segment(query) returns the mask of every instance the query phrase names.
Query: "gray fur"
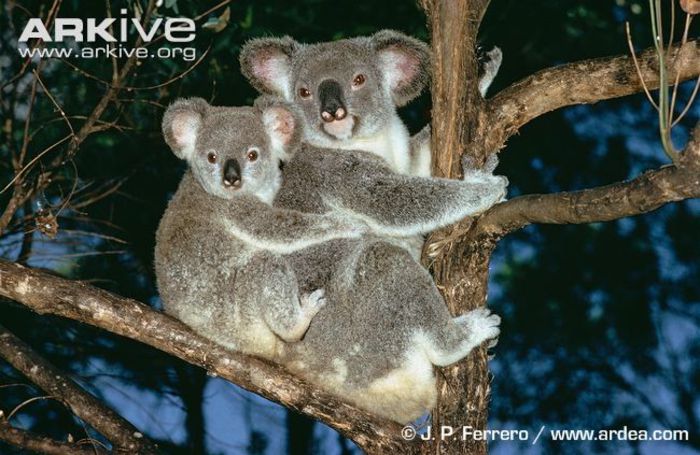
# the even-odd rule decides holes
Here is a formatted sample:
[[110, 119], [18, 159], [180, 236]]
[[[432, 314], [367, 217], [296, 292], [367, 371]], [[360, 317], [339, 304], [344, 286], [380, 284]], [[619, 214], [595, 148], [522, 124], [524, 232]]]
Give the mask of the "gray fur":
[[[380, 159], [368, 152], [331, 150], [290, 142], [285, 150], [266, 154], [278, 129], [266, 127], [259, 108], [210, 108], [195, 100], [176, 102], [164, 119], [165, 136], [178, 154], [188, 158], [191, 167], [166, 211], [157, 233], [156, 266], [159, 287], [166, 311], [222, 345], [278, 361], [310, 381], [370, 411], [405, 423], [433, 407], [436, 395], [433, 365], [443, 366], [460, 360], [479, 344], [498, 335], [498, 317], [479, 310], [453, 319], [428, 273], [392, 234], [404, 235], [427, 232], [485, 210], [505, 193], [506, 179], [477, 171], [466, 172], [464, 181], [404, 176], [393, 172]], [[222, 193], [220, 173], [209, 171], [204, 161], [210, 148], [242, 160], [252, 145], [261, 151], [259, 161], [278, 154], [289, 158], [274, 210], [251, 194], [240, 193], [250, 181], [234, 192]], [[332, 236], [349, 224], [347, 238], [318, 243], [280, 258], [275, 249], [263, 250], [241, 239], [254, 239], [262, 245], [299, 242], [299, 236], [311, 236], [313, 242], [318, 237], [295, 229], [297, 223], [278, 222], [286, 218], [337, 224], [331, 231]], [[198, 126], [194, 147], [183, 150], [181, 137], [169, 129], [180, 124]], [[368, 223], [375, 232], [356, 240], [351, 237], [358, 232], [350, 218]], [[173, 113], [189, 115], [190, 104], [198, 121], [173, 117]], [[251, 175], [274, 175], [274, 165], [266, 172], [260, 171]], [[316, 290], [325, 289], [329, 304], [323, 307], [324, 295]], [[291, 138], [294, 132], [281, 128]]]
[[[360, 37], [316, 44], [301, 44], [289, 37], [253, 39], [243, 47], [240, 58], [242, 72], [259, 91], [278, 96], [295, 105], [302, 114], [305, 130], [305, 140], [314, 145], [328, 148], [366, 150], [374, 153], [385, 159], [395, 172], [409, 173], [408, 150], [409, 135], [396, 111], [396, 107], [404, 105], [420, 94], [428, 82], [430, 75], [430, 51], [425, 43], [395, 31], [383, 30], [369, 37]], [[337, 82], [342, 92], [341, 98], [348, 115], [342, 120], [327, 122], [322, 121], [319, 88], [323, 81]], [[365, 79], [361, 86], [354, 86], [353, 81], [361, 73]], [[305, 99], [300, 93], [301, 88], [309, 90], [311, 96]]]
[[479, 91], [482, 97], [485, 97], [488, 90], [499, 70], [502, 62], [503, 55], [501, 49], [495, 46], [489, 51], [485, 53], [483, 59], [480, 59], [479, 72], [479, 81], [478, 85]]
[[[483, 341], [498, 335], [498, 317], [479, 310], [453, 319], [428, 272], [417, 262], [421, 239], [416, 234], [428, 232], [468, 216], [476, 215], [503, 197], [507, 180], [469, 168], [464, 181], [430, 179], [431, 169], [429, 128], [409, 145], [409, 136], [395, 109], [419, 94], [429, 77], [429, 51], [425, 44], [396, 32], [384, 31], [373, 36], [311, 45], [300, 44], [288, 37], [253, 40], [244, 46], [241, 56], [242, 72], [261, 92], [285, 98], [302, 112], [306, 145], [285, 167], [283, 184], [274, 205], [312, 213], [331, 213], [358, 218], [370, 225], [375, 233], [358, 240], [333, 241], [293, 254], [289, 258], [304, 290], [325, 288], [332, 303], [317, 315], [302, 341], [286, 346], [282, 362], [302, 376], [372, 412], [402, 422], [410, 421], [433, 407], [436, 397], [433, 367], [456, 362]], [[320, 115], [321, 107], [317, 94], [322, 81], [335, 80], [342, 89], [342, 99], [353, 122], [350, 134], [330, 134]], [[361, 89], [353, 90], [351, 83], [358, 73], [368, 75]], [[392, 67], [391, 55], [404, 58], [404, 64]], [[309, 89], [311, 97], [302, 98], [299, 88]]]
[[[266, 94], [280, 97], [291, 103], [300, 111], [305, 131], [304, 140], [313, 145], [326, 148], [369, 151], [382, 158], [393, 171], [404, 174], [425, 177], [432, 176], [432, 157], [429, 125], [412, 139], [395, 109], [418, 96], [429, 81], [431, 56], [427, 44], [395, 31], [384, 30], [368, 37], [361, 37], [316, 44], [301, 44], [289, 37], [253, 39], [244, 45], [240, 56], [241, 70], [255, 88]], [[342, 91], [341, 100], [348, 114], [346, 118], [329, 122], [322, 120], [319, 90], [322, 82], [336, 81]], [[502, 56], [498, 47], [486, 54], [480, 86], [483, 96], [499, 68]], [[416, 258], [420, 256], [424, 239], [420, 236], [411, 236], [395, 240], [405, 246]], [[359, 73], [367, 77], [360, 88], [353, 87], [353, 80]], [[309, 89], [311, 96], [307, 99], [300, 95], [300, 88]]]
[[[410, 138], [396, 111], [396, 107], [403, 106], [420, 94], [430, 80], [431, 54], [427, 44], [396, 31], [383, 30], [368, 37], [361, 37], [314, 44], [301, 44], [290, 37], [253, 39], [244, 45], [240, 57], [241, 71], [255, 88], [265, 94], [278, 96], [293, 104], [302, 112], [306, 131], [304, 140], [316, 146], [349, 150], [364, 150], [372, 152], [383, 158], [394, 171], [412, 175], [431, 176], [431, 158], [429, 130], [424, 130], [414, 138]], [[341, 121], [322, 122], [318, 92], [321, 83], [329, 80], [338, 82], [342, 90], [342, 97], [349, 115]], [[479, 91], [484, 97], [502, 63], [502, 52], [497, 46], [481, 57], [479, 72]], [[366, 82], [359, 88], [353, 88], [352, 81], [359, 74], [366, 75]], [[341, 135], [331, 125], [347, 123]], [[312, 95], [304, 99], [299, 92], [302, 87], [308, 89]]]
[[[311, 320], [325, 303], [324, 291], [316, 289], [300, 294], [295, 273], [281, 254], [292, 252], [332, 239], [357, 237], [363, 230], [359, 224], [352, 224], [333, 215], [317, 215], [271, 207], [270, 202], [275, 195], [280, 181], [279, 158], [294, 150], [299, 141], [294, 132], [295, 121], [288, 110], [270, 104], [264, 109], [211, 107], [202, 99], [178, 100], [167, 110], [163, 122], [164, 136], [176, 155], [187, 160], [190, 166], [162, 219], [156, 235], [155, 259], [157, 280], [165, 311], [183, 321], [203, 335], [231, 348], [269, 358], [277, 358], [283, 342], [298, 341], [306, 331]], [[226, 185], [223, 167], [232, 160], [239, 164], [242, 178], [239, 186]], [[257, 159], [251, 160], [250, 150], [256, 150]], [[208, 161], [211, 153], [216, 153], [216, 160]]]
[[359, 239], [328, 242], [291, 255], [290, 260], [303, 289], [325, 288], [332, 303], [319, 312], [301, 342], [285, 346], [282, 363], [303, 377], [370, 411], [403, 423], [414, 419], [434, 406], [436, 392], [433, 366], [445, 366], [461, 359], [482, 342], [498, 335], [499, 318], [481, 309], [456, 318], [451, 316], [430, 275], [408, 251], [397, 234], [425, 232], [447, 225], [459, 218], [479, 213], [501, 198], [505, 191], [505, 179], [469, 169], [464, 181], [410, 177], [394, 173], [376, 157], [366, 152], [325, 150], [306, 145], [285, 167], [283, 184], [274, 205], [314, 213], [338, 212], [344, 216], [357, 216], [369, 224], [376, 233]]

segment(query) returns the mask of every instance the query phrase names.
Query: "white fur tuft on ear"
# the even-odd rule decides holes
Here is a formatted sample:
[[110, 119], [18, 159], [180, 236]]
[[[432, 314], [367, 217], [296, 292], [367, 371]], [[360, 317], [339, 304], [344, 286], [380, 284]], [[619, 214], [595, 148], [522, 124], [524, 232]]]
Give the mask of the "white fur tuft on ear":
[[407, 53], [398, 48], [388, 47], [379, 52], [380, 65], [389, 88], [394, 91], [406, 85], [410, 85], [415, 78], [420, 68], [420, 61], [416, 55]]
[[288, 101], [292, 101], [293, 93], [291, 86], [291, 59], [299, 47], [298, 43], [288, 36], [280, 38], [260, 38], [251, 40], [243, 46], [240, 57], [241, 71], [254, 87], [262, 93], [281, 96]]
[[180, 157], [186, 160], [190, 159], [194, 153], [197, 135], [197, 133], [201, 125], [201, 118], [199, 115], [192, 113], [180, 113], [175, 116], [172, 125], [172, 133], [178, 148]]
[[263, 112], [262, 117], [265, 130], [270, 139], [272, 149], [279, 159], [284, 161], [289, 159], [290, 144], [299, 136], [297, 121], [291, 111], [284, 107], [280, 106], [272, 106], [267, 108]]
[[251, 62], [252, 66], [251, 69], [254, 75], [261, 80], [264, 80], [273, 91], [283, 96], [287, 101], [291, 101], [291, 95], [289, 75], [290, 70], [288, 58], [281, 55], [277, 56], [273, 55], [269, 55], [266, 59], [255, 60]]
[[398, 106], [403, 106], [420, 94], [428, 82], [430, 75], [430, 51], [428, 46], [424, 43], [401, 33], [389, 30], [382, 30], [371, 37], [371, 42], [377, 54], [379, 68], [383, 75], [387, 88], [391, 93], [394, 103]]
[[197, 98], [190, 99], [181, 99], [170, 105], [165, 114], [163, 120], [162, 128], [165, 140], [177, 157], [189, 161], [192, 157], [194, 153], [196, 145], [197, 135], [202, 124], [203, 118], [209, 105], [203, 99]]

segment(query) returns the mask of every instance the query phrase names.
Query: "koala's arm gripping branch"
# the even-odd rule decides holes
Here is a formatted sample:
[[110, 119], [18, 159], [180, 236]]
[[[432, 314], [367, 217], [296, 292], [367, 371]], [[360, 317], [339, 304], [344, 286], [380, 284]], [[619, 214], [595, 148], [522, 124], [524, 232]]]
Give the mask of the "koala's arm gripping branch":
[[[353, 182], [351, 190], [349, 186], [340, 191], [332, 191], [339, 185], [329, 185], [329, 191], [325, 192], [324, 202], [335, 210], [362, 221], [379, 234], [395, 236], [408, 236], [427, 233], [454, 223], [466, 217], [475, 215], [486, 210], [504, 195], [505, 181], [490, 176], [482, 181], [465, 181], [446, 179], [411, 177], [390, 173]], [[345, 175], [345, 183], [349, 181]]]
[[241, 198], [231, 205], [231, 215], [227, 221], [231, 234], [255, 248], [279, 254], [289, 254], [330, 240], [344, 238], [356, 238], [364, 231], [362, 222], [349, 220], [345, 221], [335, 216], [304, 213], [298, 211], [276, 208], [256, 200], [245, 198]]

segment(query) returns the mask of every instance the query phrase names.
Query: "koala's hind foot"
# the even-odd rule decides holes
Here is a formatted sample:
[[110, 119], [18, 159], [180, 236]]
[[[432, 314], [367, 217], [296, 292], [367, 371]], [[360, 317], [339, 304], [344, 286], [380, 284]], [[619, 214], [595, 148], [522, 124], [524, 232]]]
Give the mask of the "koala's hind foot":
[[[454, 363], [465, 357], [475, 348], [487, 340], [496, 340], [500, 332], [499, 325], [501, 320], [499, 316], [491, 313], [487, 308], [480, 308], [450, 320], [444, 332], [427, 336], [424, 344], [430, 361], [436, 366], [446, 366]], [[494, 346], [493, 341], [488, 347]]]
[[276, 319], [274, 323], [267, 322], [273, 331], [286, 342], [295, 342], [301, 340], [308, 329], [312, 320], [316, 315], [326, 304], [325, 293], [324, 289], [318, 289], [310, 293], [299, 296], [298, 305], [292, 305], [296, 308], [287, 308], [287, 314], [280, 315], [282, 320]]

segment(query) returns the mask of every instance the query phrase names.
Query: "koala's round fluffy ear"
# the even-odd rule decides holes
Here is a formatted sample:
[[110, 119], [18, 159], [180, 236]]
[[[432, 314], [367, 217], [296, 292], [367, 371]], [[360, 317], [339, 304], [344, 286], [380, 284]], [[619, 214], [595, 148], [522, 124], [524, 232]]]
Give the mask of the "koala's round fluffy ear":
[[423, 42], [396, 31], [384, 30], [373, 35], [370, 39], [377, 54], [379, 67], [384, 76], [386, 82], [391, 90], [393, 99], [397, 106], [403, 106], [420, 94], [430, 78], [431, 53], [427, 44]]
[[240, 56], [240, 63], [242, 73], [256, 89], [262, 93], [281, 96], [291, 101], [291, 61], [301, 45], [290, 37], [286, 36], [281, 38], [259, 38], [248, 41], [242, 48]]
[[176, 156], [181, 159], [190, 160], [194, 152], [195, 148], [197, 135], [207, 111], [210, 105], [202, 98], [190, 98], [188, 99], [178, 99], [168, 107], [164, 115], [162, 123], [162, 129], [165, 140]]
[[287, 103], [272, 98], [267, 96], [262, 96], [255, 100], [255, 107], [260, 111], [265, 131], [270, 140], [272, 150], [276, 153], [278, 158], [284, 161], [288, 160], [292, 155], [301, 140], [302, 132], [302, 124], [298, 115], [292, 106]]

